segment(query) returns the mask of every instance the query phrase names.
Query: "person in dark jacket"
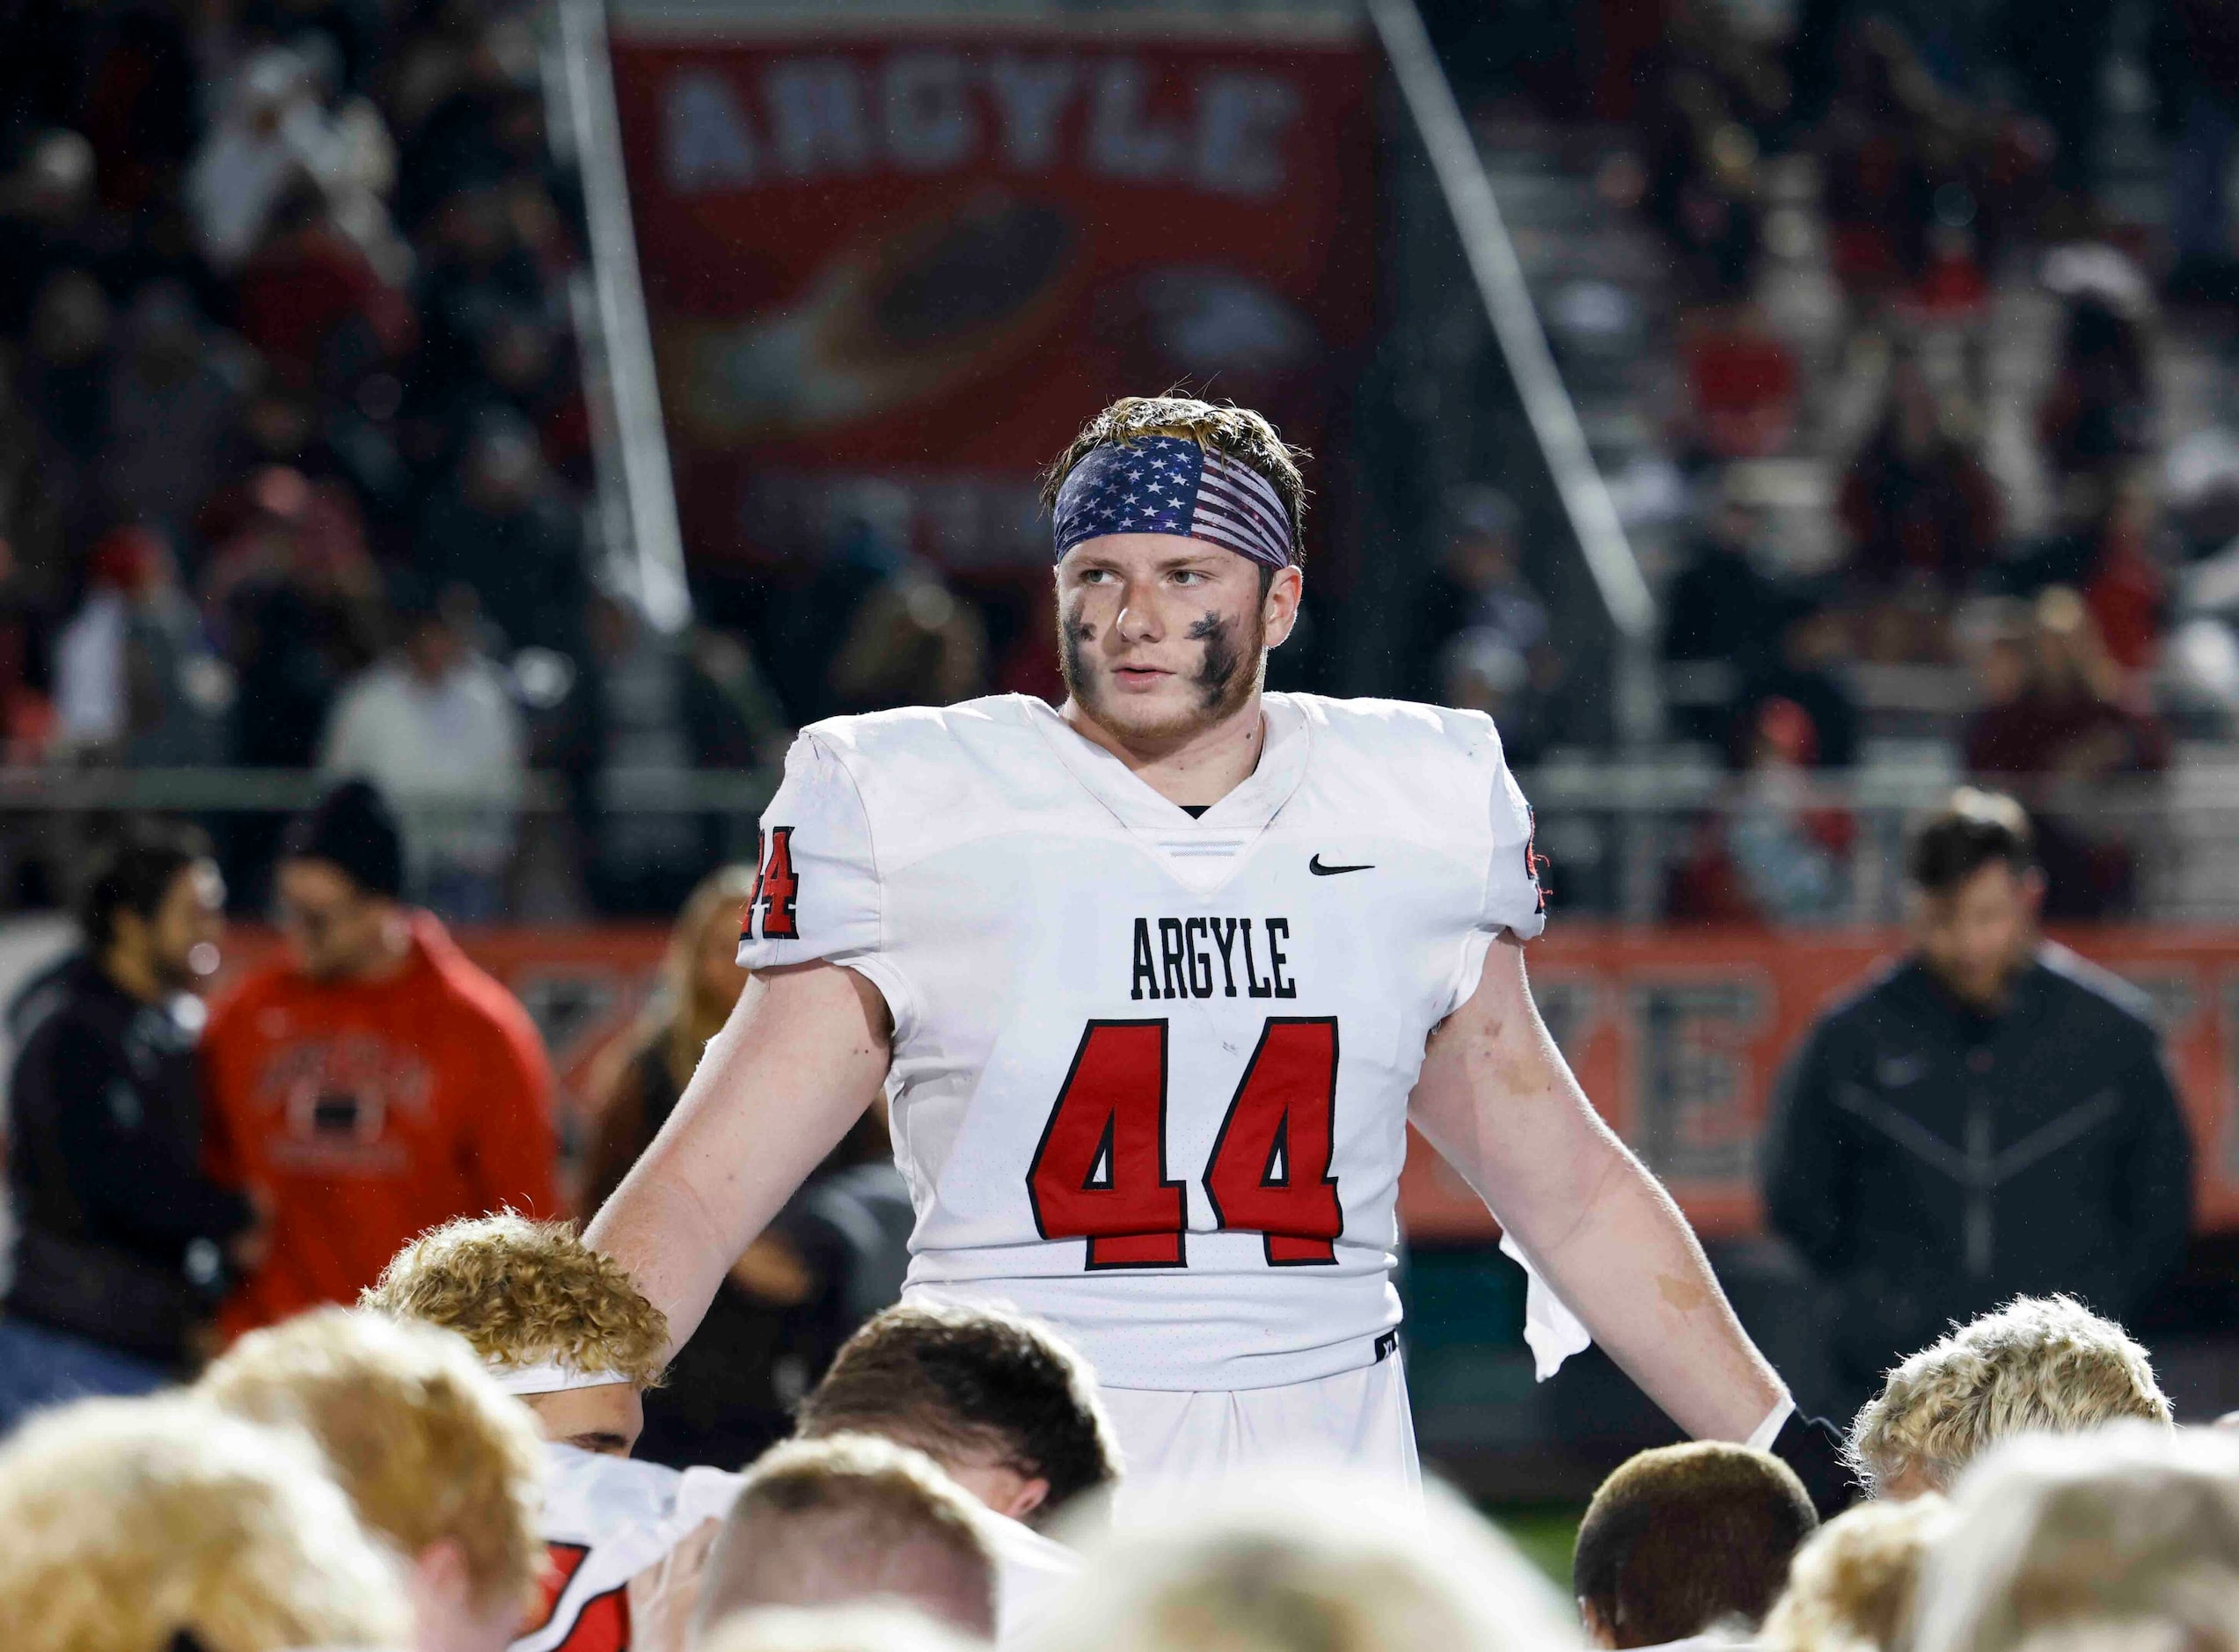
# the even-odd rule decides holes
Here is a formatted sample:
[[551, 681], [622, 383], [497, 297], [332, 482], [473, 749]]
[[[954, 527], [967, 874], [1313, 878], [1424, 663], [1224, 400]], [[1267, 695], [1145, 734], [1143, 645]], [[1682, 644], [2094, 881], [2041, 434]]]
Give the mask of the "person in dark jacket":
[[1965, 789], [1920, 831], [1911, 849], [1914, 950], [1819, 1020], [1789, 1071], [1774, 1108], [1763, 1172], [1768, 1224], [1799, 1251], [1824, 1292], [1838, 1399], [1855, 1407], [1899, 1359], [2015, 1296], [2065, 1293], [2120, 1321], [2178, 1267], [2191, 1211], [2192, 1150], [2143, 994], [2037, 934], [2043, 889], [2025, 814], [2011, 798]]
[[250, 1195], [201, 1174], [201, 1115], [194, 1049], [203, 1014], [195, 992], [216, 967], [224, 891], [208, 844], [190, 830], [144, 829], [128, 834], [102, 857], [82, 900], [84, 947], [31, 983], [8, 1010], [18, 1051], [11, 1079], [8, 1179], [18, 1228], [13, 1275], [0, 1323], [0, 1433], [33, 1408], [86, 1393], [143, 1393], [187, 1368], [233, 1268], [254, 1264], [264, 1231]]

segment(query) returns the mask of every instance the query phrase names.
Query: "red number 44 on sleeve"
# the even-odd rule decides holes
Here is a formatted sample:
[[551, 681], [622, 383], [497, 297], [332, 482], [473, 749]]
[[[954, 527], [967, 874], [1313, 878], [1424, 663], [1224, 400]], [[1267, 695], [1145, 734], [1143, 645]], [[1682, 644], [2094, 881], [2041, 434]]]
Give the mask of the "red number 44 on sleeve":
[[795, 910], [800, 881], [794, 869], [790, 843], [794, 828], [779, 825], [762, 834], [766, 844], [748, 909], [749, 928], [758, 916], [763, 939], [793, 939], [800, 938]]

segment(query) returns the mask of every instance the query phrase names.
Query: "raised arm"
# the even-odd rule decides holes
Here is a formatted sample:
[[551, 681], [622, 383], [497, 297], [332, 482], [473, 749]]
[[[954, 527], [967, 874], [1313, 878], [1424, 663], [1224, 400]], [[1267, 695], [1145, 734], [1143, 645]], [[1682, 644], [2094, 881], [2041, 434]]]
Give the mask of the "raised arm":
[[1478, 989], [1432, 1035], [1411, 1106], [1411, 1120], [1487, 1202], [1536, 1268], [1623, 1370], [1680, 1426], [1697, 1437], [1745, 1440], [1769, 1417], [1786, 1390], [1737, 1320], [1687, 1222], [1670, 1196], [1595, 1113], [1540, 1018], [1526, 985], [1522, 945], [1505, 933], [1491, 946]]
[[713, 1038], [671, 1117], [587, 1229], [588, 1243], [619, 1261], [668, 1317], [673, 1350], [695, 1330], [725, 1273], [878, 1094], [889, 1070], [891, 1027], [885, 999], [862, 975], [841, 966], [818, 962], [757, 971], [723, 1029]]

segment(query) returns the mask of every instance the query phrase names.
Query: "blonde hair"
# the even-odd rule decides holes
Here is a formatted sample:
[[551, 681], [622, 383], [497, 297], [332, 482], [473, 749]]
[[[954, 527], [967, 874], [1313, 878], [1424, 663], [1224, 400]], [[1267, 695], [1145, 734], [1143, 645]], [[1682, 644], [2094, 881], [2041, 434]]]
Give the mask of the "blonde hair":
[[886, 1597], [924, 1604], [966, 1627], [991, 1630], [994, 1619], [993, 1559], [984, 1532], [984, 1510], [922, 1452], [871, 1435], [840, 1434], [813, 1441], [793, 1440], [773, 1448], [749, 1469], [706, 1561], [697, 1613], [702, 1633], [733, 1613], [768, 1606], [838, 1605]]
[[391, 1259], [375, 1284], [361, 1294], [359, 1306], [395, 1319], [424, 1322], [459, 1334], [482, 1358], [521, 1366], [550, 1360], [582, 1372], [611, 1371], [644, 1389], [660, 1382], [669, 1334], [665, 1315], [645, 1297], [622, 1266], [585, 1245], [570, 1223], [533, 1220], [509, 1211], [457, 1220], [422, 1233]]
[[259, 1422], [299, 1424], [318, 1444], [363, 1521], [414, 1557], [439, 1541], [457, 1544], [477, 1601], [494, 1606], [509, 1597], [530, 1598], [544, 1562], [538, 1526], [543, 1449], [527, 1409], [501, 1391], [462, 1338], [435, 1327], [328, 1306], [244, 1337], [205, 1373], [198, 1390], [214, 1404]]
[[1097, 447], [1123, 444], [1158, 435], [1195, 440], [1202, 449], [1222, 453], [1248, 466], [1273, 486], [1286, 512], [1293, 562], [1302, 560], [1306, 491], [1299, 468], [1308, 453], [1285, 442], [1264, 416], [1248, 409], [1170, 395], [1121, 398], [1094, 416], [1044, 472], [1042, 501], [1045, 509], [1053, 509], [1065, 480], [1082, 457]]
[[391, 1561], [366, 1532], [307, 1441], [213, 1411], [188, 1399], [86, 1400], [30, 1420], [0, 1453], [0, 1645], [13, 1652], [164, 1652], [184, 1630], [208, 1652], [272, 1652], [312, 1645], [405, 1645], [412, 1624]]
[[1579, 1644], [1568, 1612], [1528, 1563], [1474, 1512], [1436, 1486], [1419, 1495], [1354, 1475], [1283, 1476], [1244, 1488], [1189, 1488], [1168, 1494], [1167, 1509], [1090, 1553], [1078, 1587], [1028, 1643], [1034, 1652], [1540, 1652]]
[[2021, 1297], [1958, 1328], [1889, 1372], [1881, 1393], [1858, 1412], [1845, 1451], [1854, 1471], [1874, 1493], [1911, 1470], [1947, 1491], [1961, 1470], [1993, 1444], [2022, 1432], [2082, 1433], [2122, 1418], [2171, 1425], [2172, 1409], [2155, 1381], [2148, 1354], [2121, 1329], [2063, 1294], [2044, 1297]]
[[2088, 1438], [2025, 1437], [2005, 1443], [1970, 1472], [1953, 1500], [1954, 1526], [1927, 1556], [1913, 1652], [2021, 1652], [2024, 1647], [2150, 1644], [2156, 1631], [2177, 1630], [2186, 1652], [2226, 1652], [2239, 1645], [2239, 1441], [2206, 1430], [2175, 1431], [2126, 1422]]
[[1928, 1494], [1911, 1501], [1868, 1502], [1833, 1518], [1798, 1551], [1791, 1564], [1787, 1588], [1765, 1621], [1759, 1642], [1770, 1652], [1847, 1652], [1850, 1648], [1886, 1648], [1898, 1644], [1912, 1618], [1923, 1557], [1950, 1525], [1950, 1506], [1940, 1495]]
[[730, 1619], [700, 1643], [699, 1652], [962, 1652], [966, 1644], [933, 1621], [913, 1612], [888, 1607], [848, 1607], [820, 1609], [771, 1608], [743, 1613]]

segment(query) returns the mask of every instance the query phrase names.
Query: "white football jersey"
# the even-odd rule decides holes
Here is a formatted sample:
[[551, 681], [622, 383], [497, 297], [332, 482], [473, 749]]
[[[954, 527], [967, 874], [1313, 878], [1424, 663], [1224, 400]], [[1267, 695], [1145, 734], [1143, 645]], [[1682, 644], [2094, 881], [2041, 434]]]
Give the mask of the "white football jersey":
[[1267, 695], [1268, 742], [1253, 776], [1194, 819], [1033, 698], [1015, 696], [829, 720], [803, 731], [763, 821], [763, 864], [738, 958], [757, 969], [823, 959], [859, 970], [882, 991], [895, 1022], [888, 1091], [896, 1157], [916, 1204], [910, 1285], [1018, 1305], [1068, 1336], [1110, 1387], [1229, 1391], [1308, 1381], [1373, 1363], [1391, 1349], [1401, 1311], [1391, 1281], [1407, 1109], [1430, 1030], [1473, 990], [1495, 935], [1536, 936], [1543, 923], [1528, 809], [1484, 715], [1394, 702]]
[[721, 1519], [736, 1492], [741, 1476], [706, 1467], [679, 1471], [648, 1462], [590, 1453], [557, 1443], [547, 1444], [539, 1533], [548, 1551], [542, 1604], [508, 1652], [626, 1652], [633, 1644], [627, 1590], [630, 1581], [707, 1519]]

